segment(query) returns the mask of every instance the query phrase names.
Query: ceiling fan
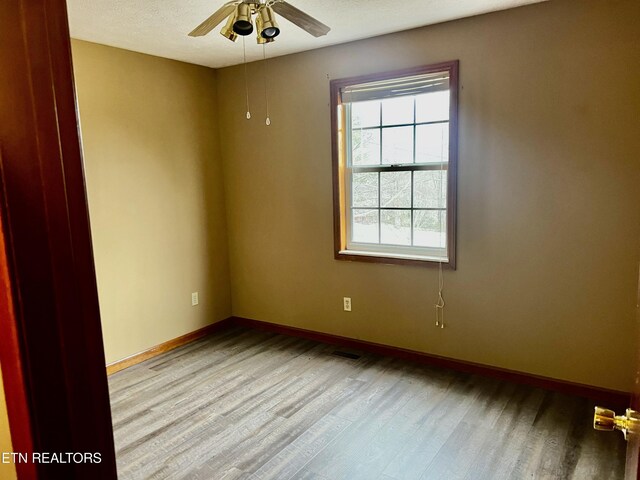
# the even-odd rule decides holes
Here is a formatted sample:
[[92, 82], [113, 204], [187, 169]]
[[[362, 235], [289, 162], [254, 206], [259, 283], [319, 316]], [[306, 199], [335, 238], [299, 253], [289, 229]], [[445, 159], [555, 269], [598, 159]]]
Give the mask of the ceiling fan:
[[276, 19], [275, 12], [315, 37], [319, 37], [325, 35], [330, 31], [329, 27], [283, 0], [235, 0], [226, 3], [191, 32], [189, 36], [196, 37], [203, 36], [207, 34], [228, 17], [227, 21], [220, 33], [228, 39], [234, 42], [240, 36], [250, 35], [253, 31], [252, 16], [255, 16], [255, 21], [257, 33], [257, 44], [264, 44], [273, 42], [280, 32]]

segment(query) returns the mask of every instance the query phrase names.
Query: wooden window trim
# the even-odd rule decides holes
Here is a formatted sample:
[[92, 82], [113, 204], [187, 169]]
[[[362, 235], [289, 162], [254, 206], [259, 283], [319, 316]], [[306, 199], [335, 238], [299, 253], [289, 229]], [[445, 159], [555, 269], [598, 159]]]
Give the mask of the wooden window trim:
[[[404, 69], [331, 80], [330, 85], [332, 165], [333, 183], [334, 247], [334, 256], [336, 260], [406, 265], [433, 266], [441, 263], [448, 268], [455, 270], [456, 264], [457, 184], [458, 160], [458, 107], [459, 85], [459, 60]], [[392, 79], [407, 76], [441, 72], [449, 72], [451, 88], [449, 129], [450, 128], [447, 188], [447, 245], [448, 261], [442, 262], [435, 260], [408, 258], [397, 258], [380, 254], [358, 255], [344, 252], [346, 248], [346, 234], [344, 174], [346, 153], [343, 149], [344, 142], [340, 139], [338, 112], [338, 107], [341, 103], [340, 92], [344, 87], [357, 84]]]

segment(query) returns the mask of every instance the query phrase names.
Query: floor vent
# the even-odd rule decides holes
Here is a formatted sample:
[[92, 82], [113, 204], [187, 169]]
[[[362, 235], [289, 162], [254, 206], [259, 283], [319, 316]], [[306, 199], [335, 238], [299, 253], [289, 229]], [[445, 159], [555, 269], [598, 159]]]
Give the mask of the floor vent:
[[338, 350], [333, 352], [333, 355], [347, 358], [356, 360], [360, 358], [361, 356], [357, 354], [348, 352], [340, 351]]

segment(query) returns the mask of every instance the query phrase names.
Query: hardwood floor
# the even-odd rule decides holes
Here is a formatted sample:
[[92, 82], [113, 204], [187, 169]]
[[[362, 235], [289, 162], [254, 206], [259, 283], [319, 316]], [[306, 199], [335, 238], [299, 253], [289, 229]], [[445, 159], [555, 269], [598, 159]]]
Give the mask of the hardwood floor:
[[595, 432], [591, 427], [593, 403], [587, 400], [533, 388], [367, 354], [354, 359], [334, 354], [339, 348], [311, 341], [235, 327], [205, 338], [115, 374], [109, 377], [119, 479], [294, 480], [517, 479], [623, 479], [625, 443], [620, 433]]

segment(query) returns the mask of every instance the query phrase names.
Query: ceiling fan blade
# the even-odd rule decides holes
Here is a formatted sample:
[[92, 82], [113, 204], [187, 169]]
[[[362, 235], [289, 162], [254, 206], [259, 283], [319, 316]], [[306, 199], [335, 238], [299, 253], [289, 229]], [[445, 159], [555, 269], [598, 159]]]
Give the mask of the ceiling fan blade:
[[331, 29], [326, 25], [317, 20], [283, 0], [272, 4], [272, 8], [275, 12], [296, 25], [309, 33], [315, 37], [325, 36]]
[[235, 1], [231, 1], [226, 3], [191, 32], [190, 31], [189, 36], [196, 37], [203, 36], [207, 34], [227, 17], [233, 13], [236, 6], [241, 2]]

